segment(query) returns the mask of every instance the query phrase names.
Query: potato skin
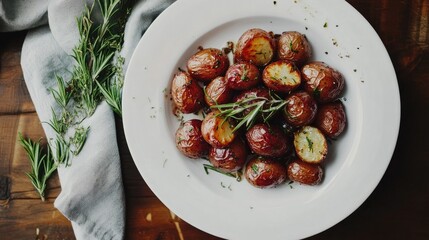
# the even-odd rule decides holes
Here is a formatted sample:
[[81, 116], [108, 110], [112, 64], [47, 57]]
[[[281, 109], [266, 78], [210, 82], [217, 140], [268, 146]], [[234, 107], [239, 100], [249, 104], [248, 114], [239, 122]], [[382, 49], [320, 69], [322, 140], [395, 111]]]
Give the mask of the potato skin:
[[304, 89], [309, 93], [313, 95], [316, 100], [323, 103], [331, 102], [337, 99], [340, 95], [344, 89], [345, 81], [341, 73], [331, 67], [325, 63], [320, 61], [316, 61], [307, 64], [303, 66], [301, 71]]
[[279, 127], [275, 126], [269, 126], [263, 123], [259, 123], [261, 124], [256, 124], [252, 127], [246, 132], [246, 138], [248, 142], [250, 149], [255, 153], [259, 155], [271, 157], [279, 157], [285, 155], [288, 151], [290, 147], [290, 143], [288, 138]]
[[309, 60], [312, 54], [312, 50], [308, 41], [304, 34], [294, 31], [288, 31], [282, 33], [278, 40], [278, 58], [280, 59], [289, 61], [294, 63], [298, 66], [300, 66]]
[[318, 107], [316, 102], [311, 95], [304, 91], [298, 91], [300, 92], [295, 92], [290, 95], [286, 99], [287, 103], [284, 108], [283, 111], [286, 122], [293, 126], [297, 127], [298, 126], [302, 126], [310, 124], [314, 119], [316, 115]]
[[232, 93], [233, 95], [232, 89], [227, 86], [227, 83], [224, 77], [221, 76], [214, 79], [206, 86], [205, 91], [205, 99], [206, 103], [210, 106], [218, 104], [221, 104], [230, 102], [233, 96]]
[[250, 184], [256, 187], [261, 188], [271, 188], [276, 186], [282, 183], [286, 180], [287, 176], [287, 169], [285, 164], [267, 157], [257, 156], [250, 160], [246, 165], [244, 173], [245, 177]]
[[322, 132], [318, 128], [311, 126], [305, 126], [300, 129], [294, 133], [294, 145], [296, 154], [302, 161], [313, 164], [318, 164], [325, 160], [328, 152], [328, 147], [326, 139]]
[[240, 63], [236, 63], [230, 66], [227, 71], [225, 75], [225, 79], [227, 80], [227, 85], [231, 88], [235, 90], [244, 90], [249, 89], [255, 86], [259, 83], [261, 79], [259, 69], [255, 65], [245, 62]]
[[339, 101], [335, 101], [335, 102], [322, 105], [319, 109], [315, 119], [314, 125], [328, 137], [334, 139], [338, 137], [342, 133], [345, 128], [347, 120], [346, 119], [346, 115], [343, 104]]
[[259, 67], [267, 65], [272, 60], [276, 53], [275, 41], [271, 35], [267, 32], [261, 29], [257, 28], [253, 28], [248, 30], [242, 34], [237, 43], [234, 55], [235, 62], [242, 62], [242, 61], [251, 63]]
[[199, 81], [206, 82], [210, 81], [215, 78], [222, 75], [223, 76], [227, 70], [229, 66], [229, 60], [226, 54], [220, 50], [215, 48], [206, 48], [208, 49], [203, 49], [199, 51], [192, 56], [190, 58], [187, 63], [187, 68], [189, 73], [191, 77]]
[[174, 77], [172, 81], [171, 90], [172, 98], [174, 103], [178, 110], [184, 113], [191, 113], [199, 111], [203, 107], [204, 99], [204, 94], [202, 89], [195, 80], [193, 80], [191, 76], [187, 72], [179, 71]]
[[234, 127], [234, 126], [231, 120], [224, 121], [224, 120], [221, 116], [217, 116], [218, 112], [213, 111], [206, 115], [206, 116], [202, 122], [201, 130], [203, 137], [212, 147], [221, 148], [225, 147], [232, 143], [236, 136], [236, 133], [231, 131]]
[[266, 86], [270, 89], [277, 91], [286, 93], [291, 91], [295, 89], [300, 86], [301, 82], [301, 75], [299, 70], [294, 63], [281, 60], [279, 61], [273, 62], [264, 68], [262, 76], [263, 81]]
[[319, 166], [320, 165], [307, 163], [298, 159], [289, 163], [287, 169], [287, 173], [288, 177], [291, 181], [295, 181], [303, 184], [310, 185], [315, 185], [320, 183], [322, 179], [323, 175], [323, 171], [321, 167]]
[[217, 148], [211, 147], [209, 151], [209, 160], [214, 167], [221, 169], [227, 172], [232, 172], [236, 171], [240, 169], [244, 166], [247, 159], [248, 152], [247, 147], [244, 141], [240, 138], [236, 138], [231, 144], [224, 148]]
[[186, 156], [190, 158], [194, 158], [194, 159], [203, 157], [208, 155], [210, 145], [203, 139], [201, 131], [201, 127], [202, 121], [197, 119], [192, 119], [183, 123], [177, 130], [175, 136], [176, 142], [176, 146], [179, 150], [181, 152]]

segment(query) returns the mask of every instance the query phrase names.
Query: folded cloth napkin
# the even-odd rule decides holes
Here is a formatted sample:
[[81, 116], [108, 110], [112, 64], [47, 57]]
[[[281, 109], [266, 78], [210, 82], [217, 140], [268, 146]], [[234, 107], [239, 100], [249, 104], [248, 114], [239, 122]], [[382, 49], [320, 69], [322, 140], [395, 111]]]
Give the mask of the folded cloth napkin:
[[[72, 158], [70, 167], [59, 166], [58, 171], [62, 189], [54, 204], [71, 222], [77, 239], [123, 239], [125, 223], [125, 202], [113, 112], [104, 101], [98, 107], [93, 115], [82, 122], [83, 126], [90, 126], [90, 132], [84, 147], [78, 156]], [[70, 55], [72, 49], [78, 41], [79, 37], [76, 22], [76, 18], [82, 14], [85, 4], [91, 5], [94, 0], [80, 0], [76, 1], [64, 0], [0, 0], [0, 32], [30, 29], [25, 39], [21, 55], [21, 63], [26, 84], [41, 122], [48, 122], [52, 117], [51, 108], [59, 112], [59, 108], [48, 89], [56, 86], [55, 75], [60, 75], [69, 80], [75, 61]], [[136, 2], [126, 25], [124, 39], [124, 44], [121, 54], [125, 59], [125, 71], [132, 53], [142, 35], [158, 14], [159, 14], [175, 0], [141, 0]], [[48, 139], [55, 137], [55, 133], [48, 125], [42, 124]]]

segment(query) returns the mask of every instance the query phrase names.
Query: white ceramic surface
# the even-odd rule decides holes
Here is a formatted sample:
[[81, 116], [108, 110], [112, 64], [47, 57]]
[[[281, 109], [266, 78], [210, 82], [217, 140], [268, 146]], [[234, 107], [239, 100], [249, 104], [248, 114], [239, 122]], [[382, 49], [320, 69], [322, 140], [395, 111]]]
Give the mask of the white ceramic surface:
[[[356, 10], [343, 0], [284, 0], [272, 1], [250, 0], [179, 0], [162, 13], [153, 23], [142, 38], [133, 55], [126, 75], [123, 97], [123, 116], [126, 138], [133, 158], [143, 178], [160, 200], [181, 218], [198, 228], [211, 234], [228, 239], [296, 239], [311, 236], [334, 225], [346, 217], [362, 204], [378, 184], [389, 163], [395, 147], [400, 121], [400, 102], [396, 76], [390, 59], [381, 41], [371, 26]], [[348, 121], [347, 127], [342, 137], [331, 145], [325, 169], [325, 177], [323, 183], [317, 186], [307, 186], [287, 183], [276, 188], [263, 190], [252, 187], [245, 180], [238, 182], [231, 178], [212, 172], [208, 176], [201, 165], [206, 161], [192, 160], [182, 156], [175, 147], [174, 134], [180, 122], [173, 114], [169, 93], [171, 80], [179, 67], [185, 68], [185, 62], [197, 50], [198, 46], [220, 48], [225, 47], [227, 41], [236, 41], [245, 30], [256, 27], [277, 33], [293, 30], [305, 33], [313, 48], [313, 59], [324, 61], [341, 72], [347, 81], [343, 100], [346, 110]]]

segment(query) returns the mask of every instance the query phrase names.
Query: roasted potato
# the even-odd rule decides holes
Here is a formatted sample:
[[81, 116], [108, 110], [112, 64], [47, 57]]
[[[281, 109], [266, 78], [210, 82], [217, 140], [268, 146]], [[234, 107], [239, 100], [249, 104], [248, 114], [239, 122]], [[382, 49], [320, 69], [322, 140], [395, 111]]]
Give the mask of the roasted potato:
[[300, 66], [309, 60], [311, 56], [312, 52], [310, 45], [305, 35], [295, 31], [288, 31], [282, 33], [278, 39], [278, 58], [280, 59], [289, 61], [294, 63], [298, 66]]
[[261, 29], [253, 28], [254, 29], [247, 30], [239, 39], [236, 45], [234, 54], [234, 58], [236, 62], [242, 62], [242, 61], [251, 63], [259, 67], [264, 66], [271, 62], [276, 53], [275, 41], [271, 35], [267, 32]]
[[282, 156], [286, 154], [290, 147], [290, 143], [288, 138], [280, 128], [273, 125], [269, 126], [263, 123], [255, 125], [249, 129], [246, 133], [246, 138], [248, 142], [250, 149], [255, 153], [259, 155], [273, 157], [278, 157]]
[[236, 132], [233, 132], [234, 126], [231, 119], [226, 120], [222, 117], [215, 111], [213, 111], [207, 114], [202, 123], [201, 129], [203, 137], [212, 147], [220, 148], [225, 147], [232, 143], [236, 136]]
[[343, 90], [345, 85], [345, 81], [341, 73], [331, 67], [325, 63], [316, 61], [307, 64], [303, 66], [301, 71], [302, 75], [304, 89], [309, 93], [313, 95], [316, 100], [323, 103], [335, 101], [339, 97]]
[[323, 175], [323, 171], [321, 167], [317, 164], [312, 164], [304, 162], [298, 159], [289, 163], [287, 169], [287, 175], [290, 180], [298, 182], [303, 184], [310, 185], [315, 185], [320, 183], [322, 179]]
[[301, 126], [307, 125], [312, 122], [316, 115], [317, 111], [317, 104], [311, 95], [304, 91], [298, 91], [300, 92], [295, 92], [289, 95], [286, 99], [287, 103], [283, 109], [283, 113], [286, 121], [291, 125], [296, 127]]
[[231, 100], [233, 96], [232, 89], [227, 86], [227, 83], [224, 77], [221, 76], [216, 78], [209, 83], [205, 89], [205, 99], [206, 103], [210, 106], [218, 104], [223, 104], [231, 101]]
[[322, 162], [326, 158], [328, 151], [328, 147], [326, 139], [322, 132], [318, 128], [310, 126], [304, 126], [299, 130], [294, 133], [294, 144], [296, 153], [299, 158], [303, 161], [308, 163], [317, 164]]
[[195, 80], [193, 80], [191, 76], [187, 73], [180, 70], [174, 77], [172, 81], [171, 90], [172, 98], [174, 103], [178, 110], [184, 113], [191, 113], [199, 111], [203, 107], [204, 99], [204, 94], [202, 89]]
[[228, 69], [226, 73], [225, 78], [229, 87], [235, 90], [244, 90], [249, 89], [257, 85], [260, 81], [260, 73], [258, 68], [254, 65], [246, 62], [241, 62], [243, 63], [238, 63], [231, 65]]
[[246, 143], [240, 138], [236, 138], [231, 144], [224, 148], [219, 148], [211, 147], [209, 151], [209, 160], [214, 167], [221, 169], [227, 172], [233, 172], [238, 170], [242, 168], [246, 162], [248, 153]]
[[330, 138], [337, 138], [343, 131], [345, 127], [346, 123], [346, 116], [343, 104], [339, 101], [335, 101], [335, 102], [322, 105], [319, 109], [315, 119], [314, 125], [320, 129], [320, 131]]
[[271, 188], [276, 186], [282, 183], [286, 180], [287, 176], [287, 169], [284, 163], [281, 162], [268, 157], [257, 156], [250, 160], [246, 165], [244, 173], [245, 177], [249, 183], [256, 187], [261, 188]]
[[273, 90], [286, 93], [291, 91], [297, 88], [301, 83], [301, 75], [299, 70], [294, 63], [281, 60], [271, 63], [265, 67], [263, 71], [262, 78], [265, 85], [269, 88]]
[[201, 131], [201, 127], [202, 121], [197, 119], [193, 119], [187, 121], [180, 125], [176, 132], [175, 136], [176, 142], [176, 146], [179, 150], [181, 152], [186, 156], [190, 158], [199, 158], [207, 156], [210, 146], [203, 138]]
[[218, 49], [214, 48], [206, 48], [208, 49], [203, 49], [199, 51], [192, 56], [190, 58], [187, 63], [187, 68], [190, 76], [199, 81], [206, 82], [210, 81], [215, 78], [219, 76], [223, 76], [227, 70], [229, 66], [229, 60], [226, 54], [222, 51]]

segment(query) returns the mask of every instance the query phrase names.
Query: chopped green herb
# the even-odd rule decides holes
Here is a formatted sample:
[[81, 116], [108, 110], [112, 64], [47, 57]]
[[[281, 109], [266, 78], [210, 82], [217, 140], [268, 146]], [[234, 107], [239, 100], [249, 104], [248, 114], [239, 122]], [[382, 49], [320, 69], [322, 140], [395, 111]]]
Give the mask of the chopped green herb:
[[306, 141], [307, 139], [308, 146], [311, 152], [313, 152], [313, 143], [308, 137], [307, 135], [306, 137]]
[[328, 23], [326, 21], [323, 26], [325, 28], [329, 27], [328, 26]]

